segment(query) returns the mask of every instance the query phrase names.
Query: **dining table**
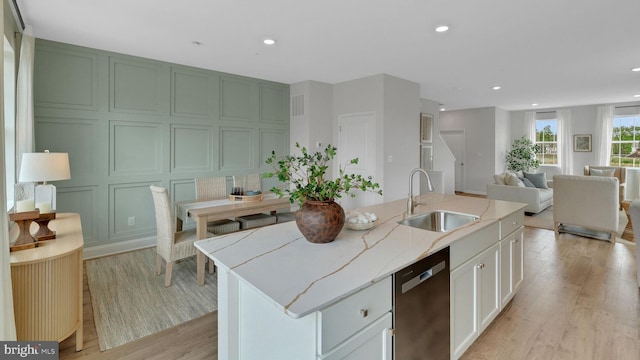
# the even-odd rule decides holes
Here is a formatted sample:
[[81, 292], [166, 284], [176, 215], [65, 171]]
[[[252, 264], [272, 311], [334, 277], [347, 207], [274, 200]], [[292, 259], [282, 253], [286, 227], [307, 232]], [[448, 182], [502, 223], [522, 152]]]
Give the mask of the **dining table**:
[[[233, 200], [229, 197], [205, 200], [191, 200], [175, 202], [176, 225], [177, 231], [181, 231], [184, 224], [195, 223], [196, 229], [196, 236], [198, 240], [204, 239], [208, 237], [207, 224], [212, 221], [235, 218], [243, 216], [269, 212], [274, 215], [277, 210], [290, 209], [291, 204], [288, 197], [280, 197], [273, 193], [265, 193], [260, 201], [239, 201]], [[201, 251], [197, 251], [197, 279], [200, 286], [204, 285], [205, 281], [205, 267], [206, 261], [205, 256]]]

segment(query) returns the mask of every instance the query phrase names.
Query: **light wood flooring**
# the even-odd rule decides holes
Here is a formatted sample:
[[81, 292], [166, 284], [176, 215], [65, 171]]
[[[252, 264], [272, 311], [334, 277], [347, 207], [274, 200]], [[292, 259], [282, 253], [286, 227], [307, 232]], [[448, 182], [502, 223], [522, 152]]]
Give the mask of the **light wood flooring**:
[[[636, 257], [635, 246], [621, 243], [616, 244], [565, 234], [556, 241], [553, 231], [531, 228], [525, 228], [525, 280], [522, 288], [507, 307], [463, 356], [462, 359], [512, 360], [531, 359], [557, 360], [564, 359], [640, 360], [640, 308], [639, 291], [636, 281]], [[91, 304], [85, 275], [84, 306], [84, 351], [75, 353], [75, 335], [60, 343], [60, 359], [86, 358], [91, 359], [217, 359], [217, 313], [213, 313], [120, 347], [104, 352], [99, 351]]]

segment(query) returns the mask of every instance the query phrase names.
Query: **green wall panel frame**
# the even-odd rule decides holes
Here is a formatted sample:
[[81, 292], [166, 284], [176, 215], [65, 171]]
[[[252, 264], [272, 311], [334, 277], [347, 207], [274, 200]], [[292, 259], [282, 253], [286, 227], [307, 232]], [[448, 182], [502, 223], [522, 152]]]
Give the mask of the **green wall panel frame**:
[[[97, 111], [98, 107], [98, 58], [97, 54], [85, 51], [62, 49], [44, 45], [39, 47], [37, 55], [34, 59], [34, 98], [35, 106]], [[65, 91], [60, 91], [62, 87]]]
[[65, 152], [69, 154], [69, 158], [71, 177], [74, 181], [83, 178], [90, 178], [95, 176], [99, 162], [99, 150], [98, 119], [73, 119], [57, 118], [37, 117], [35, 123], [35, 134], [38, 139], [36, 151], [41, 152], [45, 150], [50, 150], [50, 152]]
[[98, 244], [99, 225], [98, 200], [98, 186], [82, 186], [65, 188], [58, 186], [56, 192], [57, 212], [61, 213], [65, 212], [80, 213], [82, 230], [85, 244], [89, 246]]
[[183, 172], [213, 171], [213, 164], [212, 159], [213, 157], [212, 144], [213, 135], [211, 126], [187, 125], [175, 124], [171, 126], [171, 173], [178, 173]]
[[111, 93], [111, 111], [135, 112], [150, 113], [163, 113], [163, 100], [165, 104], [167, 99], [163, 99], [163, 96], [167, 91], [161, 87], [162, 82], [161, 75], [162, 70], [161, 65], [154, 61], [131, 60], [114, 57], [110, 59], [111, 74], [112, 74], [110, 87]]
[[256, 108], [254, 90], [256, 84], [248, 79], [234, 76], [221, 76], [220, 83], [220, 119], [228, 121], [255, 121], [253, 114]]
[[[265, 171], [263, 161], [274, 150], [289, 153], [289, 85], [258, 79], [44, 40], [37, 39], [34, 78], [36, 151], [45, 150], [69, 152], [72, 179], [58, 182], [58, 211], [80, 213], [87, 248], [155, 236], [155, 216], [149, 185], [154, 184], [168, 188], [173, 201], [189, 200], [195, 197], [194, 177], [227, 176], [227, 186], [231, 187], [231, 176]], [[135, 225], [129, 226], [129, 217], [135, 217]]]
[[[109, 228], [110, 238], [127, 240], [134, 239], [147, 234], [155, 233], [156, 228], [155, 221], [155, 212], [151, 192], [148, 186], [160, 183], [159, 181], [151, 181], [149, 182], [127, 183], [116, 184], [109, 186]], [[129, 218], [133, 218], [133, 226], [129, 222]]]
[[162, 152], [163, 144], [161, 124], [157, 123], [131, 122], [121, 121], [111, 121], [110, 151], [111, 175], [118, 175], [151, 174], [158, 174], [162, 173]]
[[180, 68], [172, 67], [171, 78], [171, 112], [173, 116], [198, 117], [211, 118], [215, 116], [217, 117], [219, 76], [210, 72], [189, 70]]

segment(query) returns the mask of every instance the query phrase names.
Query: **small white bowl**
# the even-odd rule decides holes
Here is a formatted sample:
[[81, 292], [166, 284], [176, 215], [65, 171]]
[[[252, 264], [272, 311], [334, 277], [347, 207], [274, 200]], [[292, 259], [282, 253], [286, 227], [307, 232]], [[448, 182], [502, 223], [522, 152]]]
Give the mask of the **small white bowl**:
[[372, 228], [376, 225], [376, 222], [362, 223], [349, 223], [348, 221], [344, 223], [346, 227], [351, 230], [368, 230]]

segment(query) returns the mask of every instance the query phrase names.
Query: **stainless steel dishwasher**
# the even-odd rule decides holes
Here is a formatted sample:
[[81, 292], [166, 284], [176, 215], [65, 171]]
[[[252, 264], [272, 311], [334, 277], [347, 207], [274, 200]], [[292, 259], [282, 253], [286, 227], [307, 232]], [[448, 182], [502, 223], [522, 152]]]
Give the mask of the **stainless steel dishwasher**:
[[423, 360], [450, 359], [450, 298], [449, 247], [415, 263], [394, 274], [394, 305], [393, 309], [394, 339], [394, 360]]

